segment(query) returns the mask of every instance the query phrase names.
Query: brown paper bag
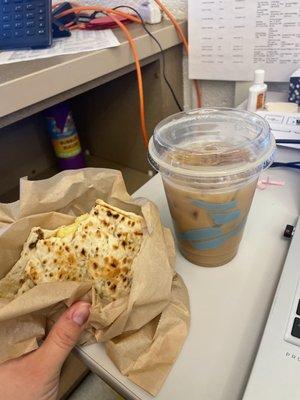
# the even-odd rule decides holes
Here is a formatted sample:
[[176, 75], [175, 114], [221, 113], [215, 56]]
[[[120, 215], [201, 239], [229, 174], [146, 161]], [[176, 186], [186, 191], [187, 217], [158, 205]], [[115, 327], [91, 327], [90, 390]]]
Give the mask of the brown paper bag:
[[[158, 393], [181, 348], [188, 333], [190, 315], [188, 294], [183, 281], [174, 271], [175, 251], [171, 232], [161, 225], [159, 213], [154, 204], [145, 199], [134, 200], [128, 195], [121, 173], [115, 170], [87, 168], [82, 170], [72, 171], [65, 171], [47, 180], [37, 181], [20, 180], [20, 201], [10, 204], [0, 204], [0, 279], [11, 270], [18, 259], [23, 245], [32, 227], [37, 226], [47, 229], [54, 229], [62, 225], [72, 223], [75, 217], [90, 211], [96, 199], [100, 198], [109, 203], [125, 210], [134, 212], [143, 216], [147, 225], [140, 252], [133, 262], [133, 279], [129, 295], [105, 305], [94, 293], [90, 283], [80, 283], [71, 281], [39, 284], [11, 301], [0, 298], [0, 363], [37, 349], [39, 340], [44, 337], [47, 322], [53, 324], [66, 307], [79, 299], [88, 298], [92, 304], [88, 325], [80, 343], [104, 342], [109, 356], [124, 375], [153, 395]], [[6, 284], [5, 279], [0, 281], [0, 295], [2, 286]]]

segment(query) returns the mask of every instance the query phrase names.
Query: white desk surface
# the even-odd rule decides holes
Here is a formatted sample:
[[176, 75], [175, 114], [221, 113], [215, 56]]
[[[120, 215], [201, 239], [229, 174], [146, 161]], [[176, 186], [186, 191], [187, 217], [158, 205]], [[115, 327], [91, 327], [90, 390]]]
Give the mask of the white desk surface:
[[[262, 174], [277, 180], [284, 180], [286, 184], [282, 187], [269, 186], [265, 191], [257, 190], [255, 196], [238, 254], [235, 259], [225, 266], [217, 268], [202, 268], [188, 262], [179, 253], [177, 257], [176, 269], [183, 277], [189, 291], [191, 307], [191, 330], [182, 351], [157, 398], [161, 400], [181, 400], [187, 398], [191, 400], [234, 400], [241, 399], [264, 327], [288, 249], [289, 243], [281, 237], [286, 224], [294, 224], [300, 212], [300, 171], [273, 169]], [[102, 344], [95, 344], [79, 350], [79, 354], [90, 368], [127, 399], [151, 400], [151, 396], [122, 376], [106, 354]], [[159, 207], [163, 223], [170, 228], [172, 224], [160, 177], [158, 174], [135, 193], [135, 197], [145, 197], [151, 199]]]

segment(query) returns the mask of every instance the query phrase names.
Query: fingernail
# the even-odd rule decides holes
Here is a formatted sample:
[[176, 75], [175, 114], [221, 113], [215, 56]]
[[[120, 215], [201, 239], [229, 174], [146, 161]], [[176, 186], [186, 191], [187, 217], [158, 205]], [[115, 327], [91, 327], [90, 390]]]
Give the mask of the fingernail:
[[86, 303], [81, 303], [78, 307], [73, 313], [71, 319], [72, 317], [73, 322], [80, 326], [84, 325], [87, 321], [89, 317], [90, 313], [90, 304]]

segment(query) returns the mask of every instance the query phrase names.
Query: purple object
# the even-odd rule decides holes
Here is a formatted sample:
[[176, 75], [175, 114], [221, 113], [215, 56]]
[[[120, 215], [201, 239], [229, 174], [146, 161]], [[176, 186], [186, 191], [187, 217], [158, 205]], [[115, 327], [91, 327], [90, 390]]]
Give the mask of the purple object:
[[85, 161], [81, 149], [79, 137], [75, 126], [70, 108], [67, 103], [62, 103], [46, 110], [45, 112], [47, 123], [47, 128], [52, 140], [53, 147], [59, 162], [60, 169], [64, 170], [67, 169], [77, 169], [85, 167]]
[[59, 168], [62, 170], [77, 169], [83, 168], [86, 166], [84, 157], [82, 153], [79, 154], [73, 157], [67, 158], [58, 158], [58, 160]]

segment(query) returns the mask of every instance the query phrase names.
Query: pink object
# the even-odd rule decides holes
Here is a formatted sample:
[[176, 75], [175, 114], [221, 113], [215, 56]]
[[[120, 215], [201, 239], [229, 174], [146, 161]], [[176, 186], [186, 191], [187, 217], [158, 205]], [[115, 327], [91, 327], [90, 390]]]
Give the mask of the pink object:
[[[107, 16], [106, 17], [102, 17], [93, 19], [88, 23], [86, 25], [86, 29], [93, 29], [97, 30], [106, 29], [118, 28], [118, 25], [111, 17]], [[117, 15], [114, 15], [114, 17], [123, 23], [129, 23], [132, 22], [125, 17]]]
[[285, 183], [284, 181], [280, 181], [270, 180], [270, 179], [268, 176], [267, 179], [265, 179], [258, 181], [257, 187], [262, 190], [265, 190], [269, 185], [282, 187], [283, 185], [284, 187]]
[[260, 181], [258, 181], [257, 186], [260, 190], [265, 190], [266, 189], [266, 185], [264, 184]]

